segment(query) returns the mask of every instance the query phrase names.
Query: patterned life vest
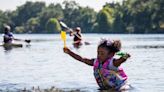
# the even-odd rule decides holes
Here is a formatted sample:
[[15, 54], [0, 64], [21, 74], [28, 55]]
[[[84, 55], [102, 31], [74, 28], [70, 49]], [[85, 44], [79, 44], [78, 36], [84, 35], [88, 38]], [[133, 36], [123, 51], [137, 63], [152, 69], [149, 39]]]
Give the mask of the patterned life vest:
[[96, 80], [98, 84], [101, 89], [112, 89], [110, 88], [114, 89], [119, 90], [121, 86], [122, 86], [124, 85], [126, 80], [127, 80], [127, 76], [123, 70], [122, 68], [118, 68], [118, 70], [116, 71], [109, 69], [109, 65], [111, 61], [112, 63], [113, 59], [112, 57], [111, 59], [109, 59], [103, 64], [100, 63], [98, 59], [95, 60], [94, 65], [94, 75]]

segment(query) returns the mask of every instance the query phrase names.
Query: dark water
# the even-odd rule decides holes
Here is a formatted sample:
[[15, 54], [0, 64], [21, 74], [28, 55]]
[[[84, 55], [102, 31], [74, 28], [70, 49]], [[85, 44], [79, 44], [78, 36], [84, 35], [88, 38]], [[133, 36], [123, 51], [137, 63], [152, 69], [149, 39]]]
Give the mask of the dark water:
[[[34, 86], [35, 87], [39, 86], [42, 89], [51, 88], [52, 85], [58, 88], [65, 89], [69, 90], [76, 89], [83, 91], [92, 92], [98, 91], [98, 87], [95, 80], [93, 75], [93, 71], [92, 67], [88, 66], [73, 59], [69, 56], [63, 53], [63, 43], [60, 38], [59, 34], [52, 34], [50, 35], [16, 35], [16, 37], [21, 38], [31, 39], [31, 46], [25, 46], [28, 44], [24, 43], [24, 48], [14, 48], [10, 50], [6, 51], [3, 47], [0, 47], [0, 91], [4, 91], [8, 90], [12, 91], [16, 91], [23, 88], [30, 89]], [[126, 62], [122, 65], [126, 72], [129, 77], [129, 82], [134, 88], [128, 91], [133, 92], [164, 92], [164, 35], [129, 35], [95, 34], [83, 34], [84, 40], [90, 42], [92, 45], [83, 45], [80, 49], [75, 49], [72, 45], [72, 38], [67, 35], [67, 46], [72, 49], [75, 53], [79, 53], [81, 55], [85, 57], [91, 58], [95, 58], [97, 54], [96, 53], [97, 45], [101, 37], [102, 38], [121, 39], [123, 47], [122, 51], [130, 53], [132, 57]]]

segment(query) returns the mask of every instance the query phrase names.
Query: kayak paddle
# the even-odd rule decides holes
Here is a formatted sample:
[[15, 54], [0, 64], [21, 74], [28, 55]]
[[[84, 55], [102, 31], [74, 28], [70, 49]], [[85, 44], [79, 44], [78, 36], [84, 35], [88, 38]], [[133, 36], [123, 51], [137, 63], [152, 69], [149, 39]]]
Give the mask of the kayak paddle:
[[32, 41], [30, 40], [26, 40], [28, 39], [24, 40], [26, 43], [30, 43]]
[[[73, 29], [67, 26], [64, 22], [60, 21], [59, 22], [62, 28], [64, 28], [66, 32], [73, 32]], [[86, 45], [90, 45], [90, 43], [85, 41], [84, 44]], [[75, 35], [79, 38], [80, 38], [77, 34], [73, 34]]]
[[64, 47], [66, 47], [66, 32], [65, 31], [61, 31], [61, 38], [64, 42]]

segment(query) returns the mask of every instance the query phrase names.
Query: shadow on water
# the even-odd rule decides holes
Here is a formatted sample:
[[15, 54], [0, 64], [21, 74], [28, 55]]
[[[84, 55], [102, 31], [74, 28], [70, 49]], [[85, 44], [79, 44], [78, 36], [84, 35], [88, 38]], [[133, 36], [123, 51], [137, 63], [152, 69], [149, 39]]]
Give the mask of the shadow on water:
[[137, 46], [133, 46], [133, 48], [142, 49], [142, 48], [145, 49], [152, 49], [150, 48], [155, 49], [159, 49], [164, 48], [164, 45], [135, 45]]
[[136, 40], [141, 41], [141, 40], [146, 41], [156, 40], [157, 41], [164, 41], [164, 37], [139, 37], [135, 38]]

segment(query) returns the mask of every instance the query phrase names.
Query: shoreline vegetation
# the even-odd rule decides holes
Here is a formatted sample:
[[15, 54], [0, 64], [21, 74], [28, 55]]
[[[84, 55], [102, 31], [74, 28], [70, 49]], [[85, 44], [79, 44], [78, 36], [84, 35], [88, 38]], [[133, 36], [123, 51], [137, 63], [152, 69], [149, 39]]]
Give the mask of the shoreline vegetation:
[[79, 6], [79, 4], [74, 1], [65, 1], [61, 4], [57, 3], [56, 4], [52, 3], [53, 4], [46, 5], [46, 2], [34, 2], [28, 1], [24, 4], [20, 6], [18, 6], [15, 10], [11, 11], [4, 11], [0, 10], [0, 14], [1, 18], [0, 23], [0, 33], [3, 33], [3, 27], [5, 24], [10, 25], [14, 33], [30, 33], [28, 34], [37, 33], [59, 33], [61, 30], [58, 20], [60, 20], [66, 23], [70, 28], [74, 28], [78, 26], [81, 27], [83, 33], [112, 33], [117, 34], [115, 33], [126, 34], [145, 34], [164, 33], [164, 22], [163, 15], [164, 17], [163, 8], [163, 0], [123, 0], [123, 2], [119, 3], [107, 3], [103, 6], [101, 10], [96, 12], [95, 10], [89, 7], [85, 7]]

